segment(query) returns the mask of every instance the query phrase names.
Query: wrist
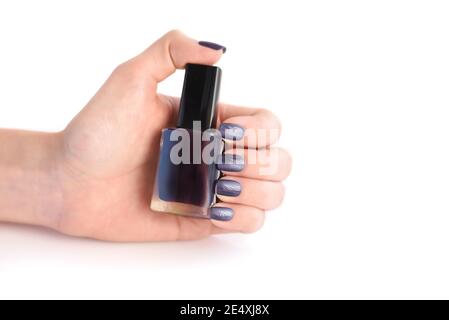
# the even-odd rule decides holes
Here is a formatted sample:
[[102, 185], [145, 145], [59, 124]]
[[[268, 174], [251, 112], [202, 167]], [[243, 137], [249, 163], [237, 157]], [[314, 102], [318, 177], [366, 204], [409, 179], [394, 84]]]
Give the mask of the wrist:
[[0, 130], [0, 144], [2, 148], [0, 152], [0, 204], [0, 221], [36, 225], [57, 229], [62, 212], [63, 204], [63, 196], [59, 171], [60, 155], [60, 133], [43, 133], [9, 130]]
[[35, 218], [36, 218], [35, 224], [57, 230], [59, 230], [60, 222], [64, 213], [64, 202], [63, 181], [61, 172], [62, 162], [62, 147], [61, 149], [62, 133], [52, 133], [42, 134], [40, 161], [39, 171], [41, 180], [35, 184], [41, 189], [36, 194]]

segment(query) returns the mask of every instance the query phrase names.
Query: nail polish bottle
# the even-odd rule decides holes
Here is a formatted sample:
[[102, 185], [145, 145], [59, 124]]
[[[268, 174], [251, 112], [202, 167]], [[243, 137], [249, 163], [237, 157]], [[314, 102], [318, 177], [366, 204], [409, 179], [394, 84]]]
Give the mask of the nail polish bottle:
[[222, 70], [218, 67], [194, 64], [186, 64], [185, 75], [176, 128], [167, 128], [162, 130], [159, 160], [151, 202], [151, 210], [201, 218], [209, 218], [209, 208], [216, 202], [215, 183], [221, 172], [216, 168], [216, 164], [221, 154], [223, 146], [222, 138], [219, 132], [215, 129], [217, 120], [217, 104]]

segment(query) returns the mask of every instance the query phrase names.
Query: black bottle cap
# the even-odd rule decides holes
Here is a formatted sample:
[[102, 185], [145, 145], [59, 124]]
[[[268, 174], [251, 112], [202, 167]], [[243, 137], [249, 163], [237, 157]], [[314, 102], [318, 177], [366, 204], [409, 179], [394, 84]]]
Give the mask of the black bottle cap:
[[217, 67], [213, 66], [194, 64], [187, 64], [185, 68], [185, 76], [182, 94], [180, 102], [177, 126], [179, 128], [193, 129], [193, 121], [201, 121], [201, 131], [216, 127], [217, 117], [217, 104], [218, 100], [221, 76], [221, 69]]

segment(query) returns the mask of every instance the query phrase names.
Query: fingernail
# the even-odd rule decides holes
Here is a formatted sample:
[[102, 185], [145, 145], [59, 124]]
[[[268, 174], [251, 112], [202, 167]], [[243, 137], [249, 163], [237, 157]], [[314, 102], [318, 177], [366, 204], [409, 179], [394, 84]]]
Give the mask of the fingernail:
[[245, 130], [244, 128], [238, 125], [229, 123], [223, 123], [222, 125], [221, 123], [219, 130], [221, 134], [224, 139], [235, 140], [240, 140], [243, 138]]
[[230, 208], [222, 207], [213, 207], [209, 209], [210, 218], [215, 220], [222, 221], [231, 221], [234, 215], [234, 211]]
[[241, 172], [244, 168], [244, 160], [242, 156], [234, 154], [223, 154], [220, 159], [218, 165], [217, 163], [217, 168], [222, 171], [237, 172]]
[[215, 50], [222, 50], [224, 54], [226, 51], [226, 47], [219, 44], [207, 41], [199, 41], [198, 44], [205, 47]]
[[239, 196], [241, 192], [241, 185], [238, 181], [223, 179], [222, 179], [217, 182], [217, 185], [216, 190], [219, 195], [235, 197]]

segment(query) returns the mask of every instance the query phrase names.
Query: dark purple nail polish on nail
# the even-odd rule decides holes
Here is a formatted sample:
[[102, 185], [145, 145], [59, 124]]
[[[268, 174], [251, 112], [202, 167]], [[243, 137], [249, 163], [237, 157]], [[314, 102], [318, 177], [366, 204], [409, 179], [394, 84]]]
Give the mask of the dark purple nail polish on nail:
[[244, 136], [245, 129], [238, 125], [229, 123], [223, 123], [222, 125], [221, 123], [219, 130], [221, 134], [224, 139], [235, 140], [241, 140]]
[[238, 181], [223, 179], [222, 179], [217, 182], [217, 186], [216, 191], [217, 189], [217, 194], [221, 195], [226, 196], [236, 197], [240, 195], [241, 191], [241, 185]]
[[198, 44], [205, 47], [215, 50], [222, 50], [224, 54], [226, 51], [226, 47], [219, 44], [207, 41], [199, 41]]
[[215, 220], [222, 221], [231, 221], [234, 215], [234, 211], [230, 208], [220, 207], [213, 207], [209, 209], [210, 218]]
[[217, 168], [222, 171], [235, 172], [239, 172], [243, 170], [244, 168], [244, 160], [242, 156], [233, 154], [223, 154], [217, 165]]

